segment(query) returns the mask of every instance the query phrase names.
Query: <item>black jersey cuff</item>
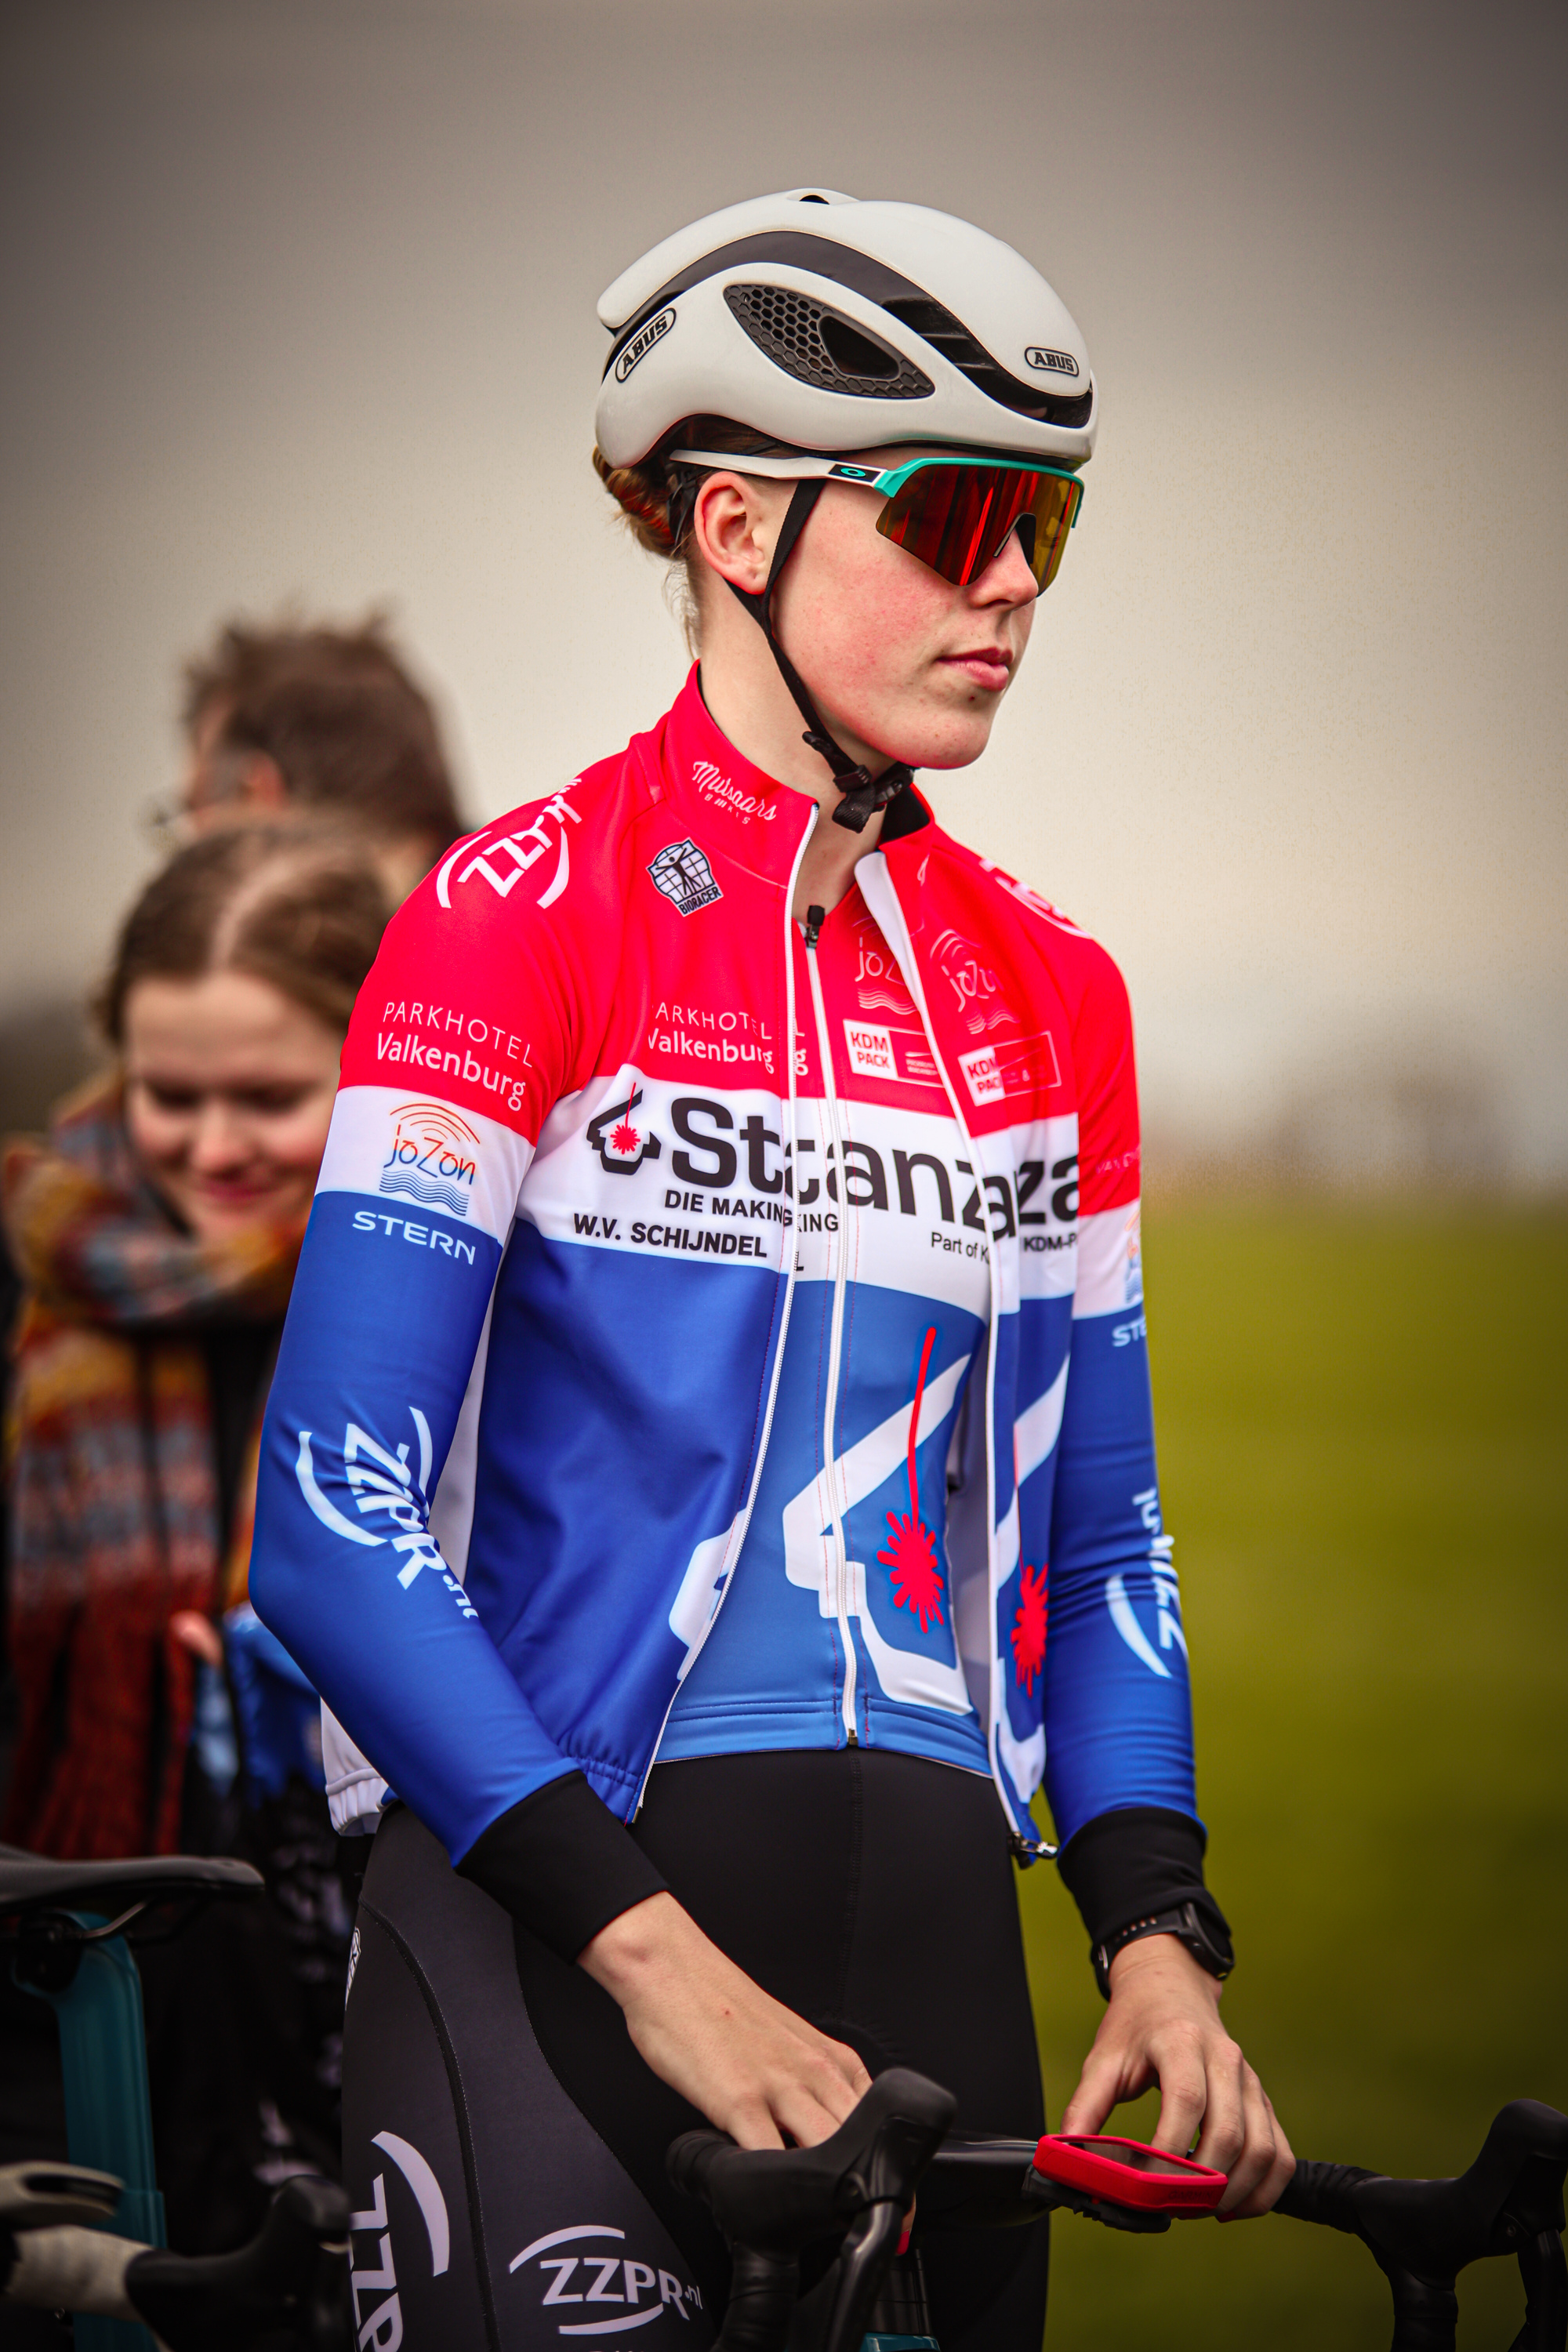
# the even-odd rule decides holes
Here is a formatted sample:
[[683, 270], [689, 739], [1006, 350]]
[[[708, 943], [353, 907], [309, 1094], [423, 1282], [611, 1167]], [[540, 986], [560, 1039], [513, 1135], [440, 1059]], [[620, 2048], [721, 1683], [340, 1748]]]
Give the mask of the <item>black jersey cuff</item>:
[[457, 1866], [458, 1874], [479, 1886], [561, 1958], [571, 1963], [611, 1920], [667, 1887], [663, 1876], [577, 1770], [549, 1782], [492, 1822]]
[[1228, 1923], [1204, 1882], [1205, 1831], [1191, 1816], [1161, 1808], [1131, 1806], [1098, 1815], [1078, 1831], [1062, 1851], [1058, 1866], [1079, 1910], [1094, 1948], [1134, 1921], [1190, 1901], [1228, 1937]]

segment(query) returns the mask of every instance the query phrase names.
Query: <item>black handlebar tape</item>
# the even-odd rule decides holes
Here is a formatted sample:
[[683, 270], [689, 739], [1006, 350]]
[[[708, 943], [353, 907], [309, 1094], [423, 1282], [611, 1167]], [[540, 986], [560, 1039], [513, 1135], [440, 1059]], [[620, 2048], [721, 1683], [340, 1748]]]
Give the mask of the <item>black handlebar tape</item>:
[[1375, 2175], [1356, 2168], [1302, 2162], [1276, 2210], [1298, 2218], [1319, 2221], [1361, 2236], [1385, 2267], [1393, 2265], [1431, 2282], [1451, 2285], [1458, 2271], [1479, 2257], [1513, 2252], [1542, 2232], [1561, 2231], [1565, 2222], [1562, 2190], [1568, 2166], [1568, 2117], [1536, 2101], [1510, 2102], [1495, 2118], [1477, 2159], [1464, 2174], [1450, 2179], [1405, 2179]]
[[245, 2247], [221, 2256], [188, 2257], [152, 2249], [134, 2257], [125, 2272], [126, 2293], [135, 2308], [172, 2352], [209, 2352], [215, 2343], [237, 2352], [258, 2337], [289, 2330], [302, 2346], [323, 2351], [348, 2337], [347, 2263], [342, 2258], [350, 2218], [349, 2199], [341, 2188], [321, 2179], [298, 2177], [284, 2184], [257, 2237]]
[[891, 2201], [903, 2210], [957, 2109], [952, 2095], [909, 2069], [885, 2072], [835, 2134], [816, 2147], [742, 2151], [723, 2134], [708, 2129], [682, 2135], [668, 2150], [666, 2166], [675, 2185], [707, 2203], [727, 2239], [767, 2253], [795, 2253], [811, 2241], [843, 2231], [867, 2207]]
[[1288, 2217], [1329, 2227], [1357, 2236], [1363, 2234], [1352, 2191], [1364, 2182], [1379, 2177], [1365, 2168], [1299, 2159], [1294, 2175], [1272, 2210]]
[[1499, 2112], [1473, 2166], [1454, 2179], [1400, 2179], [1355, 2168], [1302, 2161], [1275, 2210], [1355, 2234], [1366, 2243], [1389, 2280], [1395, 2308], [1394, 2352], [1453, 2352], [1458, 2315], [1455, 2283], [1458, 2272], [1478, 2258], [1517, 2252], [1527, 2295], [1527, 2320], [1513, 2352], [1563, 2352], [1568, 2335], [1568, 2274], [1560, 2238], [1564, 2225], [1563, 2182], [1568, 2168], [1568, 2118], [1536, 2101], [1514, 2101]]

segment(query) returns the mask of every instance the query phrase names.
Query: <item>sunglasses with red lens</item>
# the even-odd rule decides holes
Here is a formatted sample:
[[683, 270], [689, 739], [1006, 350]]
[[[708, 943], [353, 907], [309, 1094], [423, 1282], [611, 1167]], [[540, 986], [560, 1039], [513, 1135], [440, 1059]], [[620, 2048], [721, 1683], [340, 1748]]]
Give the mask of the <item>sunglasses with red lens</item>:
[[670, 463], [718, 467], [772, 478], [841, 480], [875, 490], [887, 501], [876, 523], [879, 533], [955, 585], [969, 586], [985, 572], [1015, 531], [1040, 593], [1056, 579], [1069, 534], [1081, 509], [1084, 486], [1079, 477], [1066, 467], [1019, 465], [1015, 459], [930, 455], [887, 470], [824, 457], [766, 457], [679, 449], [671, 453]]

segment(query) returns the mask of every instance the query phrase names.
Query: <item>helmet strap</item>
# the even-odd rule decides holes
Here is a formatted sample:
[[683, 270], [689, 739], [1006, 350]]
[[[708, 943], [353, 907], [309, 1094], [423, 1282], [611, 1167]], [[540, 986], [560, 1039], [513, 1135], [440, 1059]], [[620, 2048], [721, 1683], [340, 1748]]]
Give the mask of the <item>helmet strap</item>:
[[842, 798], [833, 814], [834, 822], [858, 833], [912, 782], [912, 770], [899, 762], [874, 778], [863, 763], [856, 763], [827, 732], [805, 684], [779, 642], [772, 624], [771, 604], [777, 580], [826, 483], [819, 478], [797, 481], [773, 555], [766, 582], [760, 593], [746, 592], [731, 581], [726, 583], [762, 628], [781, 675], [806, 725], [803, 740], [826, 761]]

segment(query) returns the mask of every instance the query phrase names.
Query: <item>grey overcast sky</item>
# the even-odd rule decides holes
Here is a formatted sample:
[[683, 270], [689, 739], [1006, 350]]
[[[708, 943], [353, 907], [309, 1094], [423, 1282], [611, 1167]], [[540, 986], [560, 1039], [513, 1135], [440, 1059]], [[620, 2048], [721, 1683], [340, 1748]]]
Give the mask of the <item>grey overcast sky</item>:
[[1537, 1174], [1568, 1173], [1568, 794], [1564, 791], [1568, 318], [1568, 11], [1557, 5], [1199, 0], [11, 0], [4, 68], [5, 816], [0, 1013], [81, 986], [153, 853], [142, 815], [174, 779], [177, 665], [228, 614], [390, 604], [442, 703], [475, 819], [541, 793], [658, 714], [685, 664], [653, 563], [620, 542], [587, 463], [603, 285], [684, 219], [743, 195], [810, 181], [958, 210], [1016, 244], [1056, 283], [1089, 339], [1105, 415], [1083, 520], [984, 766], [935, 788], [943, 818], [1100, 932], [1132, 982], [1150, 1109], [1171, 1129], [1256, 1127], [1300, 1077], [1386, 1053], [1497, 1071], [1520, 1160]]

